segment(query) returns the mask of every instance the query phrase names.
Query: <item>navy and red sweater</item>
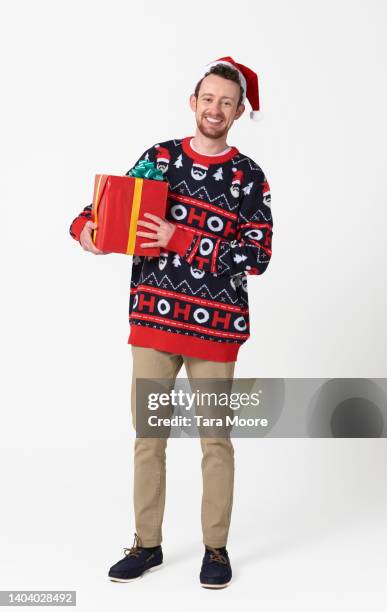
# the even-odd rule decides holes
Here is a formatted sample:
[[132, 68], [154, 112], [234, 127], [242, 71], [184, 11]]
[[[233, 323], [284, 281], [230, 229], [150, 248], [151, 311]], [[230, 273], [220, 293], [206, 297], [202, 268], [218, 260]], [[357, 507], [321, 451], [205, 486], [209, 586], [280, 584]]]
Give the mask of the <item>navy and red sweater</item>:
[[[216, 361], [236, 361], [240, 347], [250, 336], [247, 275], [261, 275], [268, 266], [271, 257], [272, 227], [270, 187], [263, 171], [252, 159], [232, 147], [223, 154], [211, 156], [195, 152], [190, 137], [167, 141], [153, 146], [146, 150], [133, 167], [142, 159], [152, 161], [163, 173], [169, 185], [166, 219], [176, 225], [175, 231], [159, 257], [133, 256], [129, 304], [130, 344]], [[70, 235], [77, 241], [87, 220], [92, 218], [92, 205], [87, 205], [70, 226]], [[143, 237], [144, 242], [152, 241]]]

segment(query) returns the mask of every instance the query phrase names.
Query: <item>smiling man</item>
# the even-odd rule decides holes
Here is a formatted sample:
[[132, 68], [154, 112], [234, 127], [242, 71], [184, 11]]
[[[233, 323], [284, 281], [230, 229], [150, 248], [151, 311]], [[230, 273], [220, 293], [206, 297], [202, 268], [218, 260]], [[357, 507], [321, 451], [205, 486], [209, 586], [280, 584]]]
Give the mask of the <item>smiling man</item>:
[[[128, 341], [132, 348], [133, 364], [131, 405], [133, 425], [136, 429], [136, 414], [142, 407], [136, 400], [136, 382], [138, 378], [163, 378], [169, 381], [172, 389], [183, 363], [189, 380], [204, 378], [232, 380], [239, 350], [250, 336], [247, 276], [264, 274], [271, 258], [272, 222], [270, 188], [266, 177], [260, 166], [233, 146], [226, 144], [229, 130], [245, 111], [246, 96], [252, 106], [251, 119], [257, 119], [259, 114], [258, 78], [253, 71], [225, 56], [207, 65], [201, 73], [189, 102], [196, 121], [195, 135], [158, 143], [147, 149], [134, 165], [144, 159], [155, 163], [169, 183], [168, 205], [165, 219], [146, 213], [147, 220], [139, 220], [137, 234], [143, 238], [143, 247], [159, 246], [162, 250], [159, 257], [135, 256], [133, 260], [129, 307], [130, 335]], [[136, 530], [133, 547], [125, 549], [125, 557], [110, 568], [109, 579], [124, 582], [140, 577], [145, 571], [162, 565], [162, 524], [165, 504], [166, 450], [167, 438], [136, 437], [134, 453], [134, 503]], [[229, 584], [232, 576], [231, 564], [226, 547], [232, 510], [234, 478], [234, 449], [229, 437], [209, 437], [201, 436], [203, 491], [201, 512], [204, 552], [200, 574], [200, 585], [218, 589]], [[86, 251], [101, 255], [92, 242], [91, 233], [95, 226], [89, 204], [72, 223], [70, 232]]]

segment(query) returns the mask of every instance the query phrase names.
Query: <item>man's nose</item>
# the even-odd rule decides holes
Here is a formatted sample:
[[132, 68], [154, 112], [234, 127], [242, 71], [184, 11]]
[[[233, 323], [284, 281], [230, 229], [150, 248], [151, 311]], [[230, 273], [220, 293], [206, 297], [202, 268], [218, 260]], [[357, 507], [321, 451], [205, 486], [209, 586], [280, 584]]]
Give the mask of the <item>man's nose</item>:
[[212, 101], [211, 105], [210, 106], [210, 111], [215, 114], [222, 114], [220, 113], [221, 109], [221, 102], [219, 101]]

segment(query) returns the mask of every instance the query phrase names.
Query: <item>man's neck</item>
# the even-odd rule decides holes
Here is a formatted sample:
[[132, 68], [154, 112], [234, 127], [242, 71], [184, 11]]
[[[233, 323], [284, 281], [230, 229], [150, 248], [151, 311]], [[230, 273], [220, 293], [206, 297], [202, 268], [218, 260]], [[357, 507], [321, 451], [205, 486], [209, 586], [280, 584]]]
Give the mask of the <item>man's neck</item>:
[[199, 130], [197, 130], [193, 139], [192, 140], [192, 145], [195, 150], [204, 155], [216, 155], [224, 151], [229, 146], [226, 141], [227, 135], [225, 135], [218, 139], [214, 139], [208, 138], [202, 134]]

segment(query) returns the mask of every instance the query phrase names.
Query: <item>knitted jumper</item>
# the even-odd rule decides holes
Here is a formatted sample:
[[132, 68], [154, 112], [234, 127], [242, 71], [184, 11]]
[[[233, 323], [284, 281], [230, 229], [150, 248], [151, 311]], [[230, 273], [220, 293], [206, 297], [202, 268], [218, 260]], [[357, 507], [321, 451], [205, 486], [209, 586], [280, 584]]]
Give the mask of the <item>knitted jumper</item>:
[[[236, 361], [239, 349], [250, 336], [247, 275], [261, 275], [268, 266], [271, 256], [272, 227], [270, 187], [263, 171], [253, 160], [233, 147], [218, 155], [204, 155], [195, 151], [191, 144], [192, 136], [161, 143], [148, 148], [135, 164], [144, 159], [151, 161], [162, 171], [169, 184], [166, 219], [176, 225], [173, 235], [159, 257], [133, 256], [129, 304], [130, 344], [216, 361]], [[88, 205], [73, 222], [69, 232], [77, 241], [86, 221], [92, 218], [92, 205]], [[141, 237], [143, 243], [152, 242], [151, 238]], [[150, 228], [141, 227], [141, 231], [151, 232]]]

